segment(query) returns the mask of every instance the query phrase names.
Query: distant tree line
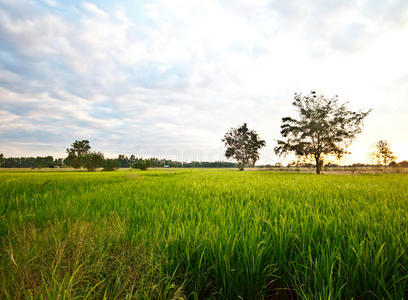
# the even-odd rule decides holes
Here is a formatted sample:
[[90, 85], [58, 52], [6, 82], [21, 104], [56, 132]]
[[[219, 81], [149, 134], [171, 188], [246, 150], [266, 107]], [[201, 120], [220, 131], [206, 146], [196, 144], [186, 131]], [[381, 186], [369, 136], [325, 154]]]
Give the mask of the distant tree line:
[[[347, 165], [339, 164], [334, 163], [330, 162], [324, 165], [324, 169], [337, 168], [379, 168], [383, 167], [398, 168], [408, 168], [408, 161], [404, 160], [405, 161], [397, 162], [393, 161], [386, 165], [379, 164], [359, 163], [355, 163]], [[269, 164], [257, 165], [256, 168], [278, 169], [287, 168], [316, 168], [315, 164], [311, 163], [297, 163], [293, 161], [285, 165], [279, 163], [273, 164]]]
[[127, 156], [120, 154], [118, 158], [120, 168], [128, 168], [135, 164], [139, 164], [142, 160], [147, 160], [151, 163], [149, 167], [160, 168], [168, 167], [171, 168], [183, 168], [181, 167], [188, 168], [235, 168], [238, 164], [231, 162], [218, 161], [210, 162], [196, 161], [188, 162], [184, 162], [166, 159], [152, 158], [144, 159], [146, 158], [138, 158], [134, 155]]
[[5, 168], [48, 168], [61, 167], [63, 164], [63, 158], [55, 158], [55, 159], [51, 156], [39, 157], [41, 156], [33, 157], [6, 157], [2, 154], [0, 154], [0, 167]]
[[103, 153], [90, 151], [89, 141], [86, 140], [82, 141], [75, 141], [67, 151], [68, 155], [65, 159], [61, 158], [54, 159], [52, 156], [40, 157], [11, 157], [7, 158], [0, 154], [0, 168], [63, 168], [70, 167], [78, 169], [85, 168], [92, 171], [98, 168], [102, 168], [106, 171], [112, 171], [118, 168], [125, 168], [146, 169], [151, 167], [156, 168], [236, 168], [238, 164], [231, 162], [218, 161], [208, 162], [198, 161], [184, 162], [166, 159], [152, 158], [139, 158], [134, 155], [126, 156], [121, 154], [116, 158], [105, 158]]

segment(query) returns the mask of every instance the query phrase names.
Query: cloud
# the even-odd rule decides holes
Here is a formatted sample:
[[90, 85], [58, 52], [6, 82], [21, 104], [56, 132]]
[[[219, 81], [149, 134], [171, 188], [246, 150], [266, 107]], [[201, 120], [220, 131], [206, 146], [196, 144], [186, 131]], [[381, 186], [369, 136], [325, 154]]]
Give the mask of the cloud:
[[[320, 90], [330, 95], [337, 94], [352, 102], [356, 109], [373, 107], [379, 120], [391, 115], [383, 109], [384, 98], [392, 92], [391, 102], [406, 113], [405, 99], [407, 66], [405, 57], [408, 47], [404, 37], [408, 34], [406, 1], [313, 1], [306, 3], [302, 1], [186, 1], [182, 0], [121, 3], [106, 1], [102, 2], [4, 1], [0, 3], [0, 117], [1, 152], [11, 155], [15, 153], [35, 153], [64, 155], [64, 149], [76, 138], [89, 138], [94, 148], [113, 154], [138, 152], [161, 153], [188, 151], [188, 157], [200, 156], [223, 159], [221, 137], [229, 127], [246, 122], [267, 140], [268, 148], [262, 153], [263, 162], [278, 161], [273, 153], [274, 139], [279, 137], [280, 118], [291, 112], [290, 102], [294, 92], [306, 92], [312, 89]], [[360, 141], [372, 143], [376, 136], [375, 125], [368, 126]], [[394, 140], [401, 136], [393, 133]]]
[[87, 2], [83, 2], [82, 5], [83, 8], [88, 12], [96, 16], [104, 18], [109, 18], [109, 15], [105, 12], [96, 6], [95, 4]]

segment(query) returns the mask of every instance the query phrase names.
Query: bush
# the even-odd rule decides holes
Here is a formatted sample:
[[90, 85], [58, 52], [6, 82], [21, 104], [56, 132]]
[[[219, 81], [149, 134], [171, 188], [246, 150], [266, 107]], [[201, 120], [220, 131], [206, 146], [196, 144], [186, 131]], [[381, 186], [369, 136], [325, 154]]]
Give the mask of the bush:
[[84, 157], [84, 165], [88, 170], [89, 171], [93, 171], [97, 168], [103, 166], [104, 162], [104, 157], [103, 153], [99, 152], [88, 152]]
[[119, 168], [119, 160], [117, 159], [105, 159], [104, 164], [104, 169], [101, 171], [113, 171]]
[[131, 167], [135, 169], [146, 170], [150, 167], [151, 167], [152, 163], [151, 160], [145, 159], [138, 159], [136, 162], [131, 165]]

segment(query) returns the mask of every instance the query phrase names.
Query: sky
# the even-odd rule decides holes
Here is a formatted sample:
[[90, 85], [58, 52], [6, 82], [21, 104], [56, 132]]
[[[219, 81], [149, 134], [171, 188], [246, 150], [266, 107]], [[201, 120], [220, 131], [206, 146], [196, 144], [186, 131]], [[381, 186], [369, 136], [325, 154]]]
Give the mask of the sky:
[[114, 1], [0, 0], [0, 152], [7, 156], [26, 156], [49, 155], [64, 157], [66, 148], [76, 139], [88, 139], [93, 150], [102, 151], [109, 158], [121, 153], [147, 157], [153, 156], [181, 160], [224, 160], [224, 146], [221, 140], [226, 131], [245, 122], [266, 141], [267, 146], [261, 150], [260, 164], [272, 164], [286, 160], [275, 155], [273, 150], [280, 135], [281, 118], [295, 113], [291, 104], [294, 93], [307, 93], [313, 90], [331, 97], [338, 94], [340, 102], [348, 102], [352, 110], [374, 109], [365, 120], [363, 131], [354, 141], [344, 162], [366, 161], [376, 142], [382, 139], [388, 140], [399, 160], [408, 159], [408, 2], [404, 0], [310, 0], [275, 1], [263, 0], [186, 1], [182, 0]]

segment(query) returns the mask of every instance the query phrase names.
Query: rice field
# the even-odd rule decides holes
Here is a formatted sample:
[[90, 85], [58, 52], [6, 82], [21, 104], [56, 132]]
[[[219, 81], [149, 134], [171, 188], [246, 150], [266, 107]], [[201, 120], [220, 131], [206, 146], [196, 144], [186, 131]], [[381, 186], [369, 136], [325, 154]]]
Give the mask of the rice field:
[[205, 170], [164, 170], [101, 172], [0, 172], [0, 299], [185, 299], [408, 299], [408, 176], [404, 174], [326, 175], [301, 174], [265, 171]]

